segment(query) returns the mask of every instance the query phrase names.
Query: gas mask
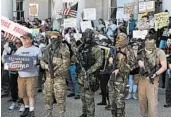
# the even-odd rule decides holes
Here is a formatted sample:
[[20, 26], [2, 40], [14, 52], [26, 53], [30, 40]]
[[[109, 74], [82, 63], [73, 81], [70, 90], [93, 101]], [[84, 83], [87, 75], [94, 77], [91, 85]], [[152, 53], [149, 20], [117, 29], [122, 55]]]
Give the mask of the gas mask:
[[87, 44], [91, 44], [91, 42], [92, 42], [94, 38], [94, 34], [93, 30], [89, 29], [86, 29], [84, 33], [83, 34], [82, 38], [84, 43]]
[[116, 48], [122, 48], [126, 46], [128, 42], [126, 34], [122, 33], [119, 33], [116, 39], [116, 43], [115, 44]]

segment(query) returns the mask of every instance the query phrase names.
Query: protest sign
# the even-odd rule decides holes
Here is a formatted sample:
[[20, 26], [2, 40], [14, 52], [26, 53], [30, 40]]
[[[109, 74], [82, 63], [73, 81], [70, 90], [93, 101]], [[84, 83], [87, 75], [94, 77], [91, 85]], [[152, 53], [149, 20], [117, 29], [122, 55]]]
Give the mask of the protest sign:
[[156, 11], [155, 10], [155, 1], [148, 1], [146, 2], [139, 2], [139, 13], [142, 13], [147, 11], [148, 12]]
[[90, 28], [88, 29], [93, 29], [91, 22], [92, 21], [85, 21], [81, 22], [80, 26], [81, 24], [81, 29], [83, 33], [86, 29]]
[[15, 36], [19, 38], [24, 34], [27, 33], [31, 33], [31, 30], [30, 29], [23, 26], [12, 21], [5, 17], [1, 16], [1, 30], [6, 31], [4, 32], [10, 33], [10, 34]]
[[82, 19], [87, 20], [96, 20], [96, 9], [94, 8], [88, 8], [84, 9], [84, 15], [83, 13], [84, 18]]
[[64, 28], [71, 27], [76, 27], [76, 18], [67, 18], [69, 19], [64, 19]]
[[5, 70], [16, 71], [29, 70], [33, 70], [31, 69], [35, 68], [34, 63], [33, 65], [34, 57], [23, 56], [13, 55], [5, 55], [7, 56], [3, 56], [5, 57], [5, 61], [4, 68]]
[[138, 40], [138, 38], [145, 39], [145, 38], [148, 33], [148, 31], [146, 30], [141, 30], [143, 31], [138, 30], [134, 30], [133, 33], [133, 38], [137, 38]]
[[133, 2], [131, 3], [125, 4], [124, 7], [124, 14], [134, 14], [135, 3]]
[[129, 14], [124, 14], [124, 8], [118, 8], [117, 10], [116, 19], [122, 19], [127, 20], [131, 17], [130, 16]]
[[168, 25], [168, 20], [169, 16], [168, 12], [160, 12], [162, 13], [158, 13], [154, 15], [155, 28], [156, 32], [157, 30], [162, 28]]
[[29, 15], [32, 16], [38, 16], [38, 12], [39, 6], [38, 4], [30, 3], [29, 6]]

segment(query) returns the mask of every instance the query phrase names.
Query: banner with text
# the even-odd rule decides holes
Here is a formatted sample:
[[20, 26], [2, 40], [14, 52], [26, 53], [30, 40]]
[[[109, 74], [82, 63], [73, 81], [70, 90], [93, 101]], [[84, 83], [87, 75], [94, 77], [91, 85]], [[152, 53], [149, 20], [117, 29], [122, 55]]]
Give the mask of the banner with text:
[[124, 6], [124, 14], [134, 14], [134, 10], [135, 4], [134, 2], [126, 4]]
[[11, 34], [19, 38], [24, 34], [27, 33], [31, 33], [32, 31], [30, 29], [23, 26], [12, 21], [5, 17], [1, 16], [1, 30], [2, 30]]
[[39, 5], [38, 4], [30, 3], [29, 6], [29, 15], [31, 16], [35, 16], [33, 17], [38, 16]]
[[69, 19], [64, 19], [64, 28], [72, 27], [76, 27], [76, 20], [77, 22], [76, 18], [67, 18]]
[[148, 12], [149, 12], [155, 11], [155, 1], [149, 1], [147, 2], [139, 2], [139, 13]]
[[143, 31], [138, 30], [134, 30], [133, 33], [133, 38], [137, 38], [138, 40], [138, 38], [145, 39], [145, 38], [148, 33], [148, 31], [146, 30], [141, 30]]
[[5, 57], [5, 61], [4, 68], [5, 70], [16, 71], [28, 70], [28, 71], [33, 69], [34, 67], [35, 69], [34, 63], [33, 65], [34, 57], [23, 56], [13, 55], [6, 55]]
[[81, 29], [83, 33], [86, 29], [90, 28], [88, 29], [93, 29], [91, 22], [92, 21], [84, 21], [82, 22], [81, 23]]
[[155, 20], [155, 28], [156, 32], [157, 30], [162, 28], [168, 25], [169, 13], [167, 12], [161, 12], [163, 13], [158, 13], [154, 15], [154, 20], [155, 18], [154, 22]]

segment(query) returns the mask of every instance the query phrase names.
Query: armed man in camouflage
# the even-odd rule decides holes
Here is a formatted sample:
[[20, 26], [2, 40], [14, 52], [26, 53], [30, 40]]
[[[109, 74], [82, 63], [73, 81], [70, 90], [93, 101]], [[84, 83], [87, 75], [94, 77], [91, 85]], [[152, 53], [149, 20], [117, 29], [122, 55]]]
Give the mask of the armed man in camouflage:
[[108, 83], [109, 89], [109, 95], [111, 106], [112, 117], [125, 117], [125, 103], [124, 99], [127, 92], [128, 94], [128, 90], [129, 86], [127, 85], [128, 83], [128, 77], [130, 70], [134, 69], [135, 67], [135, 62], [134, 64], [135, 58], [135, 56], [133, 50], [128, 46], [128, 42], [127, 37], [125, 33], [119, 33], [116, 39], [116, 42], [115, 47], [116, 45], [115, 51], [114, 51], [112, 56], [109, 59], [109, 63], [114, 65], [114, 71], [113, 71]]
[[49, 44], [43, 53], [43, 56], [41, 60], [41, 67], [46, 70], [46, 80], [44, 84], [44, 94], [45, 110], [46, 114], [45, 117], [52, 117], [53, 104], [54, 98], [53, 98], [54, 96], [57, 102], [57, 108], [60, 115], [59, 117], [64, 117], [66, 97], [66, 75], [65, 71], [68, 69], [70, 62], [70, 54], [68, 46], [62, 43], [62, 39], [61, 39], [59, 34], [55, 32], [49, 32], [48, 35], [50, 39], [50, 43]]
[[138, 58], [137, 56], [138, 62], [138, 64], [140, 68], [139, 73], [139, 78], [138, 91], [140, 107], [141, 115], [144, 117], [159, 117], [158, 108], [158, 89], [159, 75], [163, 73], [167, 68], [167, 63], [166, 56], [163, 50], [160, 49], [156, 47], [156, 42], [154, 38], [154, 35], [147, 35], [145, 42], [145, 47], [140, 49], [138, 52]]
[[93, 42], [94, 36], [94, 32], [90, 29], [86, 29], [84, 33], [83, 34], [82, 39], [83, 43], [78, 48], [77, 56], [77, 60], [79, 63], [82, 70], [80, 74], [79, 73], [78, 81], [81, 87], [81, 92], [82, 108], [82, 115], [79, 117], [94, 117], [95, 111], [94, 93], [97, 89], [98, 91], [98, 81], [96, 76], [97, 72], [100, 68], [101, 67], [103, 58], [102, 57], [102, 53], [101, 48], [100, 48]]

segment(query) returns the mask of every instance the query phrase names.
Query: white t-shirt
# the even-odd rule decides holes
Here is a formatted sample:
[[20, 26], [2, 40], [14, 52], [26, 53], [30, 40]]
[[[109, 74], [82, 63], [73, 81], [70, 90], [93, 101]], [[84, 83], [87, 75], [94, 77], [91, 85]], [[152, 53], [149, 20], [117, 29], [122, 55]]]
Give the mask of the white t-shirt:
[[[32, 45], [32, 46], [27, 48], [23, 46], [18, 49], [15, 54], [15, 55], [24, 56], [29, 56], [36, 57], [39, 61], [42, 56], [42, 53], [40, 49], [39, 48]], [[31, 70], [26, 70], [20, 71], [18, 72], [20, 77], [33, 77], [38, 76], [39, 71], [39, 67], [38, 66], [33, 69]]]

